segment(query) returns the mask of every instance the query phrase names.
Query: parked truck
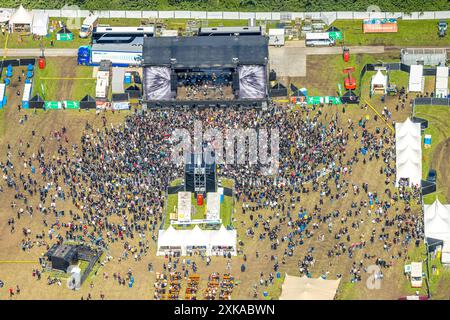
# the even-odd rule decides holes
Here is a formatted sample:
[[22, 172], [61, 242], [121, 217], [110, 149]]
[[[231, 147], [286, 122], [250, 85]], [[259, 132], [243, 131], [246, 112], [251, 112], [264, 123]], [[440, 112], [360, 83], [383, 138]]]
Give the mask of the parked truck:
[[85, 18], [80, 29], [79, 37], [81, 38], [85, 38], [89, 37], [92, 33], [94, 28], [98, 25], [99, 16], [91, 13], [90, 15]]
[[107, 60], [111, 61], [112, 65], [125, 67], [132, 66], [140, 66], [142, 59], [142, 46], [138, 47], [128, 46], [130, 45], [114, 44], [103, 45], [95, 44], [91, 46], [81, 46], [78, 50], [78, 57], [77, 61], [79, 65], [97, 66], [103, 60]]

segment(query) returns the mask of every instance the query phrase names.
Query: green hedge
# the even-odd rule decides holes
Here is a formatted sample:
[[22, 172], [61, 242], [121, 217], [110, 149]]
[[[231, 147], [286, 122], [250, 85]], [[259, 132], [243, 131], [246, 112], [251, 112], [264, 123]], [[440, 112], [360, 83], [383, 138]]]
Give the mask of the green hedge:
[[65, 1], [55, 0], [24, 0], [20, 1], [12, 0], [1, 0], [1, 7], [16, 7], [18, 2], [23, 4], [27, 8], [61, 8], [63, 3], [70, 5], [78, 5], [81, 9], [97, 10], [95, 9], [108, 10], [206, 10], [213, 11], [217, 10], [246, 11], [291, 11], [295, 12], [314, 11], [366, 11], [369, 4], [379, 6], [382, 11], [391, 12], [405, 12], [450, 10], [450, 2], [446, 0], [425, 1], [421, 0], [315, 0], [230, 0], [223, 1], [219, 0], [69, 0]]

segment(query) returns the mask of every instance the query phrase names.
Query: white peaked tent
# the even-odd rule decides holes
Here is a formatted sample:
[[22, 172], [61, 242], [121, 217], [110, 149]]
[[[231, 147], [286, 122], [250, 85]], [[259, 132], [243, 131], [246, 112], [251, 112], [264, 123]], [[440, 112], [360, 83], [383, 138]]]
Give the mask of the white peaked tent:
[[409, 184], [420, 185], [422, 174], [422, 161], [421, 138], [421, 130], [420, 123], [414, 123], [408, 118], [404, 123], [395, 123], [396, 147], [396, 186], [398, 186], [400, 179], [409, 179]]
[[45, 36], [49, 33], [48, 32], [49, 14], [44, 12], [38, 12], [40, 13], [35, 13], [33, 17], [32, 29], [32, 33], [39, 36]]
[[340, 279], [336, 280], [327, 280], [320, 278], [315, 279], [304, 276], [302, 277], [290, 276], [286, 273], [285, 279], [282, 286], [282, 290], [280, 300], [333, 300], [336, 294], [340, 281]]
[[31, 31], [32, 29], [33, 17], [33, 13], [28, 11], [21, 5], [20, 6], [14, 13], [11, 17], [9, 21], [9, 24], [13, 32], [18, 31]]
[[382, 70], [378, 70], [376, 74], [372, 76], [371, 83], [371, 90], [372, 94], [386, 94], [388, 80], [387, 79], [387, 75], [385, 75], [380, 71]]
[[219, 230], [203, 230], [196, 225], [192, 230], [177, 230], [170, 226], [165, 230], [160, 230], [158, 238], [158, 248], [157, 255], [163, 255], [171, 251], [179, 251], [183, 255], [187, 255], [188, 251], [193, 247], [203, 247], [206, 255], [212, 255], [219, 254], [225, 251], [229, 252], [233, 255], [236, 255], [236, 241], [237, 235], [236, 230], [227, 230], [222, 224]]
[[425, 237], [434, 239], [443, 240], [450, 239], [450, 204], [443, 205], [437, 198], [434, 203], [430, 205], [424, 205], [424, 221]]

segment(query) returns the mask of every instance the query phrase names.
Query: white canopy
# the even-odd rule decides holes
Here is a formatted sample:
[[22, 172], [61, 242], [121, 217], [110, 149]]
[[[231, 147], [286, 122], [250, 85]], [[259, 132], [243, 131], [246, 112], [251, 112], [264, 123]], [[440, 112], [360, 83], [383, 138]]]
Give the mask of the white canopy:
[[449, 72], [449, 68], [444, 66], [438, 66], [436, 70], [436, 97], [445, 98], [447, 97], [449, 92], [448, 87]]
[[422, 92], [424, 88], [423, 66], [424, 65], [411, 65], [410, 68], [410, 73], [408, 91], [411, 92]]
[[333, 300], [336, 294], [340, 281], [340, 279], [336, 280], [327, 280], [320, 278], [315, 279], [304, 276], [302, 277], [290, 276], [286, 274], [284, 282], [282, 286], [282, 290], [280, 300]]
[[158, 255], [164, 254], [164, 247], [180, 247], [182, 254], [186, 254], [187, 247], [206, 247], [206, 252], [209, 256], [211, 253], [212, 247], [233, 247], [232, 254], [236, 256], [236, 230], [227, 230], [222, 224], [219, 230], [203, 230], [196, 226], [191, 230], [177, 230], [170, 226], [165, 230], [160, 230], [158, 238]]
[[408, 118], [404, 123], [395, 123], [396, 141], [396, 183], [397, 187], [400, 179], [409, 179], [409, 184], [420, 185], [422, 174], [422, 163], [421, 140], [421, 130], [420, 123], [414, 123]]
[[48, 29], [49, 17], [48, 13], [43, 12], [39, 12], [35, 14], [34, 14], [32, 26], [32, 33], [39, 36], [46, 36], [48, 32]]
[[382, 73], [381, 70], [378, 70], [376, 74], [372, 77], [372, 84], [381, 85], [387, 86], [387, 76]]
[[450, 239], [450, 204], [443, 205], [437, 198], [434, 203], [430, 205], [424, 205], [424, 222], [425, 236], [428, 238], [432, 238], [442, 240]]
[[9, 22], [11, 16], [11, 12], [8, 10], [0, 10], [0, 24], [5, 24]]
[[21, 5], [20, 6], [14, 13], [11, 17], [9, 23], [12, 25], [19, 24], [30, 25], [31, 27], [33, 20], [33, 13], [28, 11]]

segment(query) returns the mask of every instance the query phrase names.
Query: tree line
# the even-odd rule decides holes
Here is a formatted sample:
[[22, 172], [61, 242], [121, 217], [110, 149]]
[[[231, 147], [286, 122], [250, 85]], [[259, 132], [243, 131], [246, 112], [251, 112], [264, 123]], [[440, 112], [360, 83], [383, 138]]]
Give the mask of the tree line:
[[17, 7], [20, 2], [26, 8], [44, 9], [42, 8], [54, 9], [61, 8], [64, 4], [71, 5], [76, 5], [82, 9], [93, 10], [189, 10], [193, 11], [197, 10], [212, 11], [280, 11], [303, 12], [308, 11], [312, 12], [323, 11], [367, 11], [369, 6], [378, 6], [382, 12], [414, 12], [450, 10], [450, 1], [446, 0], [435, 0], [431, 1], [417, 0], [301, 0], [62, 0], [0, 0], [0, 7]]

